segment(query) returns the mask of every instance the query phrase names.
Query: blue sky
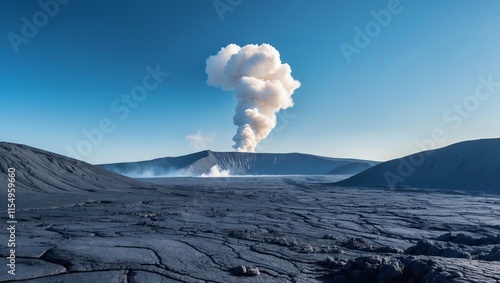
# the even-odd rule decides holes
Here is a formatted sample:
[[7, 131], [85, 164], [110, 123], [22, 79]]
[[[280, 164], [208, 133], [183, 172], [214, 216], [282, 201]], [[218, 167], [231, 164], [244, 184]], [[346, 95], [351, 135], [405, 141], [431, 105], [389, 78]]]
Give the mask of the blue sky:
[[[57, 3], [58, 9], [43, 23], [42, 7], [35, 1], [0, 1], [0, 65], [0, 87], [1, 109], [0, 140], [21, 143], [96, 163], [139, 160], [190, 153], [197, 150], [185, 137], [200, 133], [208, 138], [204, 146], [216, 151], [231, 151], [236, 127], [232, 124], [235, 102], [234, 94], [206, 85], [205, 60], [230, 43], [241, 45], [269, 43], [280, 52], [282, 61], [291, 65], [293, 77], [303, 84], [294, 94], [295, 107], [288, 109], [270, 138], [257, 146], [257, 152], [301, 152], [328, 156], [386, 160], [419, 151], [431, 138], [437, 147], [464, 140], [499, 136], [500, 85], [500, 35], [497, 31], [500, 22], [498, 1], [376, 1], [288, 1], [232, 0], [208, 1], [70, 1], [66, 4]], [[148, 73], [146, 66], [170, 73], [123, 119], [111, 106], [113, 102], [142, 83]], [[368, 45], [355, 47], [356, 26], [364, 32], [381, 10], [388, 11], [392, 18], [373, 32]], [[78, 144], [89, 139], [82, 133], [97, 128], [104, 119], [114, 128], [83, 154], [78, 154]], [[40, 26], [30, 39], [23, 35], [23, 16], [33, 23], [34, 15]], [[359, 49], [347, 59], [340, 46], [343, 42]], [[12, 34], [26, 39], [12, 47]], [[436, 129], [442, 133], [439, 139], [432, 136]], [[475, 93], [478, 87], [483, 92], [480, 100]], [[74, 156], [68, 148], [72, 148], [79, 156]]]

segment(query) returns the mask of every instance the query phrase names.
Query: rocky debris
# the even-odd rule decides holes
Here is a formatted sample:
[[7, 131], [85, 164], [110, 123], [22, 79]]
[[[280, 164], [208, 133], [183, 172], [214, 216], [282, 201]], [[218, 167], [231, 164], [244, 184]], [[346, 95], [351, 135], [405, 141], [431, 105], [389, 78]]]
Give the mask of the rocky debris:
[[472, 255], [468, 252], [462, 250], [463, 247], [458, 246], [452, 243], [438, 242], [430, 240], [421, 240], [414, 246], [409, 247], [405, 252], [405, 254], [413, 255], [417, 255], [438, 256], [450, 258], [461, 258], [472, 259]]
[[333, 282], [342, 283], [348, 283], [352, 282], [361, 283], [367, 282], [390, 283], [415, 282], [460, 282], [462, 276], [459, 272], [453, 271], [448, 271], [431, 260], [426, 260], [415, 257], [388, 257], [371, 256], [367, 257], [359, 257], [353, 260], [345, 260], [338, 258], [328, 258], [320, 264], [327, 265], [331, 270], [329, 277]]
[[345, 265], [347, 262], [348, 261], [339, 257], [332, 257], [328, 256], [325, 260], [320, 262], [320, 265], [327, 267], [329, 269], [338, 269]]
[[251, 276], [259, 276], [260, 274], [260, 272], [258, 268], [256, 267], [249, 267], [251, 268], [247, 268], [247, 270], [246, 275]]
[[439, 241], [450, 242], [457, 244], [460, 244], [470, 246], [496, 245], [500, 244], [500, 234], [496, 235], [489, 235], [485, 237], [477, 237], [473, 235], [469, 235], [462, 233], [450, 233], [452, 232], [441, 235], [435, 239]]
[[489, 254], [482, 258], [483, 260], [492, 261], [500, 261], [500, 247], [497, 246], [497, 247], [492, 248], [492, 249]]
[[334, 235], [330, 234], [326, 234], [321, 238], [325, 239], [334, 240], [338, 240], [338, 237]]
[[236, 267], [232, 270], [235, 275], [240, 276], [259, 276], [260, 274], [260, 272], [258, 268], [256, 267], [249, 267], [241, 265]]
[[416, 255], [439, 256], [449, 258], [455, 258], [476, 259], [488, 261], [500, 261], [500, 246], [495, 246], [491, 247], [494, 237], [476, 237], [471, 235], [447, 233], [437, 238], [438, 239], [443, 240], [443, 242], [439, 241], [429, 240], [420, 241], [415, 245], [408, 248], [405, 252], [405, 254]]
[[332, 253], [341, 254], [345, 252], [339, 247], [335, 245], [313, 245], [305, 242], [299, 241], [294, 237], [291, 237], [287, 235], [278, 233], [273, 231], [271, 232], [256, 230], [254, 230], [245, 230], [239, 231], [235, 230], [231, 231], [229, 235], [232, 237], [239, 239], [254, 241], [272, 244], [287, 247], [291, 250], [300, 253]]
[[402, 249], [390, 246], [378, 245], [371, 244], [366, 241], [365, 239], [361, 238], [348, 238], [347, 240], [339, 242], [339, 245], [345, 248], [353, 250], [365, 251], [379, 253], [403, 253]]
[[245, 275], [247, 271], [247, 270], [246, 266], [241, 265], [239, 266], [238, 266], [234, 268], [233, 269], [233, 273], [239, 276]]
[[[301, 241], [294, 237], [272, 231], [270, 232], [255, 229], [253, 230], [244, 230], [240, 231], [234, 230], [230, 232], [230, 236], [235, 238], [247, 240], [274, 244], [287, 247], [299, 253], [328, 253], [343, 254], [344, 252], [343, 248], [354, 250], [378, 253], [385, 253], [402, 254], [403, 250], [395, 247], [382, 245], [372, 244], [362, 238], [349, 238], [345, 240], [339, 240], [331, 235], [324, 235], [322, 238], [326, 240], [330, 240], [327, 245], [316, 245]], [[335, 244], [331, 244], [331, 240], [335, 240]]]
[[341, 248], [335, 245], [331, 245], [320, 249], [321, 254], [322, 253], [330, 253], [339, 254], [343, 254], [344, 252]]
[[300, 245], [299, 241], [294, 237], [288, 236], [288, 235], [272, 231], [271, 232], [263, 231], [256, 229], [252, 230], [244, 230], [240, 231], [236, 230], [231, 231], [229, 235], [232, 237], [240, 239], [261, 242], [275, 244], [280, 246], [291, 247], [296, 247]]
[[403, 270], [403, 274], [404, 282], [447, 282], [452, 283], [465, 282], [469, 281], [464, 281], [463, 274], [454, 270], [449, 270], [444, 266], [431, 259], [423, 259], [416, 257], [411, 256], [409, 257], [400, 257], [399, 260], [404, 266]]
[[398, 259], [385, 257], [371, 256], [369, 257], [361, 257], [346, 262], [337, 258], [329, 259], [330, 265], [333, 269], [330, 274], [330, 276], [333, 280], [333, 282], [382, 282], [380, 283], [389, 282], [403, 282], [403, 275], [404, 265]]

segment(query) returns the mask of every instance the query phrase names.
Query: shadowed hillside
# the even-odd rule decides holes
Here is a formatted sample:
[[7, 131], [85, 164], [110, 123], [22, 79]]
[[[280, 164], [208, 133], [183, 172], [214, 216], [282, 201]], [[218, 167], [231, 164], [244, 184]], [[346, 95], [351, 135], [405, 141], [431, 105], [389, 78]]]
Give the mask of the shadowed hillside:
[[7, 172], [8, 168], [13, 167], [16, 171], [16, 185], [22, 190], [26, 190], [34, 192], [39, 192], [54, 193], [63, 191], [72, 193], [85, 192], [91, 192], [100, 190], [113, 191], [111, 190], [122, 191], [132, 187], [138, 187], [142, 185], [140, 182], [117, 174], [87, 163], [53, 153], [23, 145], [2, 142], [0, 145], [0, 180], [2, 184], [6, 184]]
[[402, 186], [420, 188], [451, 189], [477, 191], [500, 192], [500, 139], [482, 139], [457, 143], [440, 149], [422, 152], [382, 163], [348, 179], [336, 183], [336, 185], [354, 187], [373, 187], [377, 186], [402, 187]]

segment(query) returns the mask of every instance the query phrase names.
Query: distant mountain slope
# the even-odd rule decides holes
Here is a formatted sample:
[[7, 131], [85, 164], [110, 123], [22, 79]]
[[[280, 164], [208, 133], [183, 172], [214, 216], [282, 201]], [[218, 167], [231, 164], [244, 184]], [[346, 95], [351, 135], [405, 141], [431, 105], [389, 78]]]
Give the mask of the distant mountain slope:
[[104, 190], [123, 190], [134, 187], [143, 185], [136, 180], [125, 177], [90, 164], [49, 152], [23, 145], [0, 142], [0, 183], [6, 186], [7, 182], [7, 170], [11, 167], [15, 169], [18, 190], [37, 192], [55, 193], [63, 191], [72, 193], [89, 192]]
[[415, 154], [382, 163], [364, 171], [352, 177], [335, 184], [340, 186], [359, 187], [390, 186], [403, 186], [419, 188], [454, 189], [462, 190], [500, 192], [500, 139], [483, 139], [463, 142], [438, 149]]
[[370, 168], [374, 165], [364, 162], [352, 162], [344, 165], [342, 165], [334, 169], [327, 174], [337, 175], [348, 174], [353, 174], [353, 172], [361, 172]]
[[182, 174], [199, 175], [209, 172], [212, 166], [217, 165], [223, 170], [230, 170], [231, 174], [236, 175], [307, 175], [334, 174], [336, 168], [343, 172], [338, 174], [355, 174], [378, 163], [377, 162], [351, 159], [330, 158], [304, 154], [294, 153], [282, 154], [260, 153], [222, 152], [204, 151], [192, 154], [178, 157], [169, 157], [156, 159], [148, 161], [108, 164], [100, 165], [104, 168], [115, 172], [129, 176], [154, 176], [172, 174]]

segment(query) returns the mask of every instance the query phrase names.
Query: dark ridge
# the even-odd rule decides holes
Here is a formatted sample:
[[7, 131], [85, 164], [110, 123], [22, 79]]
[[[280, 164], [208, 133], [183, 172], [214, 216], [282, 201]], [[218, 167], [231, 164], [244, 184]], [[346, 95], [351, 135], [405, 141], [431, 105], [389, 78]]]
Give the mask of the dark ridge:
[[[332, 158], [296, 153], [251, 153], [202, 151], [200, 152], [178, 157], [167, 157], [146, 161], [109, 164], [99, 165], [106, 169], [129, 176], [140, 176], [145, 174], [157, 176], [162, 175], [174, 174], [199, 175], [203, 173], [208, 173], [212, 166], [217, 165], [223, 170], [228, 170], [234, 175], [313, 175], [336, 174], [356, 174], [376, 164], [378, 162], [352, 159]], [[335, 171], [337, 168], [339, 173]]]
[[339, 186], [354, 187], [405, 187], [456, 190], [479, 191], [494, 193], [500, 192], [500, 139], [483, 139], [457, 143], [443, 148], [417, 153], [401, 158], [388, 161], [377, 165], [352, 177], [334, 184]]
[[10, 167], [15, 169], [17, 187], [35, 192], [55, 193], [60, 192], [78, 193], [83, 192], [90, 192], [106, 190], [109, 191], [113, 190], [119, 191], [134, 187], [144, 187], [143, 183], [136, 180], [125, 177], [90, 164], [60, 155], [24, 145], [2, 142], [0, 142], [0, 182], [6, 185], [7, 173]]

